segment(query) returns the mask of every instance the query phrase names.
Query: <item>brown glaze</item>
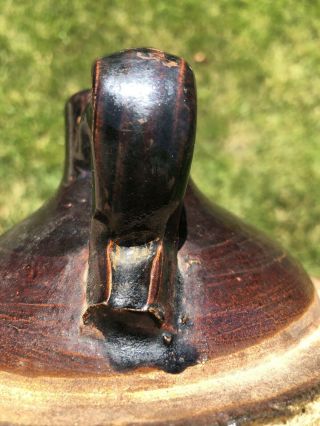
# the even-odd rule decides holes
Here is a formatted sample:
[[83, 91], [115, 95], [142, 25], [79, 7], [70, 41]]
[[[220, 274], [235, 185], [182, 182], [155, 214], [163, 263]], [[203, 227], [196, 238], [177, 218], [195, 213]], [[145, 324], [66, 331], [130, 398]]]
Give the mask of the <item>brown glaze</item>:
[[[63, 179], [55, 196], [36, 212], [2, 236], [0, 246], [0, 332], [1, 340], [0, 351], [2, 368], [12, 367], [30, 371], [30, 367], [38, 368], [48, 364], [57, 357], [56, 346], [59, 353], [65, 349], [70, 336], [77, 332], [78, 326], [73, 320], [73, 316], [82, 309], [81, 275], [85, 268], [89, 234], [89, 225], [91, 206], [91, 176], [88, 137], [81, 137], [79, 125], [81, 117], [88, 103], [91, 92], [87, 90], [75, 94], [66, 104], [66, 155]], [[60, 353], [58, 365], [62, 365], [64, 356], [67, 360], [70, 355]], [[80, 152], [86, 152], [85, 158]], [[55, 362], [51, 365], [56, 369]]]
[[[192, 365], [215, 361], [223, 369], [219, 356], [228, 357], [282, 336], [285, 347], [289, 347], [311, 327], [313, 319], [305, 316], [312, 304], [319, 311], [313, 286], [303, 269], [280, 248], [258, 232], [217, 206], [208, 204], [191, 184], [184, 195], [191, 160], [195, 121], [195, 96], [192, 73], [183, 60], [151, 49], [141, 49], [123, 52], [98, 61], [95, 68], [92, 107], [87, 91], [72, 97], [67, 110], [68, 146], [65, 176], [56, 196], [43, 208], [0, 238], [0, 361], [2, 370], [14, 370], [22, 373], [55, 374], [83, 373], [111, 377], [115, 371], [144, 366], [177, 373]], [[90, 208], [91, 192], [89, 171], [88, 141], [91, 137], [95, 183], [92, 214]], [[307, 317], [298, 333], [286, 333], [287, 329], [300, 321]], [[146, 93], [153, 93], [153, 83], [156, 90], [146, 105], [143, 100]], [[119, 287], [127, 276], [129, 290], [125, 291]], [[129, 93], [121, 87], [122, 82], [132, 83]], [[139, 95], [133, 90], [136, 79], [139, 84]], [[159, 170], [153, 173], [158, 160]]]
[[237, 218], [217, 205], [209, 204], [193, 186], [189, 186], [185, 199], [188, 228], [188, 238], [179, 253], [179, 267], [184, 278], [186, 315], [190, 318], [192, 339], [205, 356], [209, 347], [209, 357], [218, 356], [245, 348], [280, 332], [302, 315], [315, 298], [313, 285], [302, 267], [281, 248], [253, 228], [243, 223]]
[[[100, 315], [116, 316], [118, 322], [122, 316], [127, 324], [138, 321], [144, 329], [151, 320], [169, 331], [174, 329], [174, 292], [181, 209], [190, 169], [195, 135], [195, 86], [192, 72], [184, 60], [155, 50], [141, 49], [122, 52], [98, 60], [94, 67], [92, 112], [87, 115], [92, 121], [92, 139], [94, 190], [94, 201], [91, 234], [89, 271], [87, 297], [89, 308], [86, 317], [86, 323], [90, 316]], [[111, 325], [103, 319], [107, 329]]]

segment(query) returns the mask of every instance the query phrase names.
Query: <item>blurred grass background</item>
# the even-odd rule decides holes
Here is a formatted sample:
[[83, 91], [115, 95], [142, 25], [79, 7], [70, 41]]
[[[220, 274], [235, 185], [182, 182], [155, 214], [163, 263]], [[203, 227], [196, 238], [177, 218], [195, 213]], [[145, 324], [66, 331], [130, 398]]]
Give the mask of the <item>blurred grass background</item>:
[[124, 0], [120, 1], [30, 0], [0, 0], [1, 11], [0, 22], [0, 232], [5, 230], [34, 210], [56, 189], [61, 175], [64, 150], [64, 128], [63, 109], [65, 100], [76, 91], [90, 86], [90, 66], [95, 57], [129, 47], [152, 46], [186, 58], [192, 66], [197, 78], [199, 107], [197, 141], [192, 173], [195, 181], [209, 197], [277, 239], [298, 258], [312, 274], [320, 274], [320, 69], [319, 35], [320, 31], [320, 3], [312, 0], [247, 1], [243, 0]]

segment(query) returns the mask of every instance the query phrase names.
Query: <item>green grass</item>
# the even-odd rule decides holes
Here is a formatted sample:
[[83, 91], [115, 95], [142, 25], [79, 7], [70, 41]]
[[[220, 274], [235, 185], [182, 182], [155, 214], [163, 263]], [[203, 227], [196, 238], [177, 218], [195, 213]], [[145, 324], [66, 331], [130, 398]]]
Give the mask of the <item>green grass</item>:
[[[197, 0], [172, 1], [150, 0], [95, 1], [90, 0], [20, 1], [0, 0], [0, 126], [1, 132], [0, 155], [0, 230], [4, 231], [39, 206], [55, 189], [61, 176], [64, 138], [63, 106], [66, 98], [80, 89], [90, 86], [90, 68], [94, 58], [120, 49], [139, 46], [152, 46], [185, 57], [193, 67], [197, 79], [199, 108], [197, 142], [192, 174], [195, 180], [209, 197], [276, 238], [299, 259], [312, 274], [320, 274], [320, 51], [319, 47], [320, 19], [320, 3], [312, 0], [293, 1]], [[199, 51], [206, 56], [205, 62], [197, 63], [194, 58]]]

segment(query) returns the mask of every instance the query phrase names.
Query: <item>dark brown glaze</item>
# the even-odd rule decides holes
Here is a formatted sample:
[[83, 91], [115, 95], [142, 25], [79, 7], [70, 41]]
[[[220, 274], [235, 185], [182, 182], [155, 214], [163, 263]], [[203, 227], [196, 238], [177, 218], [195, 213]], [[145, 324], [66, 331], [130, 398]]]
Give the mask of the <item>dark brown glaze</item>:
[[[93, 110], [89, 106], [79, 121], [89, 99], [88, 91], [76, 96], [70, 104], [67, 127], [70, 152], [63, 181], [55, 198], [39, 211], [0, 238], [0, 360], [2, 368], [45, 374], [83, 373], [113, 375], [114, 371], [143, 366], [156, 367], [171, 372], [179, 372], [193, 363], [237, 352], [277, 335], [299, 319], [313, 302], [315, 295], [311, 282], [302, 268], [274, 243], [218, 206], [209, 206], [192, 186], [188, 187], [182, 207], [182, 202], [191, 160], [195, 121], [194, 89], [192, 73], [183, 60], [149, 49], [134, 49], [97, 61], [94, 77]], [[90, 128], [93, 134], [94, 194], [93, 211], [90, 226], [90, 205], [91, 193], [87, 150]], [[139, 291], [127, 292], [119, 287], [128, 276], [130, 287]], [[143, 94], [153, 93], [153, 83], [157, 90], [146, 103]], [[122, 90], [121, 81], [131, 84], [130, 90]], [[295, 342], [296, 336], [287, 335], [288, 344]], [[88, 278], [89, 240], [91, 253]], [[150, 310], [151, 319], [142, 313]]]
[[[174, 289], [176, 278], [176, 264], [179, 241], [179, 227], [182, 205], [192, 159], [195, 131], [196, 106], [194, 77], [191, 70], [184, 60], [152, 49], [139, 49], [121, 52], [99, 60], [95, 64], [93, 76], [93, 93], [92, 146], [94, 189], [94, 200], [90, 247], [90, 256], [87, 299], [89, 307], [86, 317], [86, 323], [90, 316], [100, 314], [116, 316], [118, 322], [122, 317], [126, 324], [140, 322], [138, 312], [142, 318], [140, 327], [149, 328], [153, 321], [169, 331], [174, 328]], [[103, 320], [108, 329], [111, 322]]]
[[190, 339], [204, 356], [214, 357], [236, 351], [257, 343], [278, 333], [302, 315], [314, 299], [315, 295], [313, 284], [300, 264], [289, 256], [283, 249], [257, 230], [245, 224], [233, 215], [215, 204], [209, 204], [193, 185], [189, 185], [185, 199], [188, 234], [186, 242], [179, 253], [179, 267], [184, 280], [185, 315], [190, 323]]
[[88, 136], [80, 131], [80, 118], [87, 106], [91, 93], [88, 89], [76, 94], [70, 98], [65, 107], [66, 127], [66, 155], [63, 179], [55, 195], [35, 213], [7, 232], [0, 239], [0, 362], [3, 367], [12, 367], [28, 370], [30, 366], [42, 368], [41, 360], [46, 358], [45, 365], [56, 355], [55, 346], [61, 348], [66, 346], [65, 339], [69, 340], [70, 330], [77, 330], [80, 324], [74, 322], [73, 316], [82, 309], [83, 298], [79, 278], [84, 271], [87, 260], [91, 203], [91, 173]]

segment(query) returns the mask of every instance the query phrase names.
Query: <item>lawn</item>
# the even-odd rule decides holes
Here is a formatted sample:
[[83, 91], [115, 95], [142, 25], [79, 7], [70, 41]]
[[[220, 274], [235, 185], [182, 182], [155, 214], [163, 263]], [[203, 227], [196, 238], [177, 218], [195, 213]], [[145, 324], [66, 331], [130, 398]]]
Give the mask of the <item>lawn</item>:
[[199, 110], [196, 149], [192, 171], [193, 178], [209, 197], [274, 237], [301, 260], [311, 274], [320, 274], [320, 53], [319, 45], [320, 21], [320, 3], [312, 0], [293, 1], [195, 0], [172, 1], [150, 0], [95, 1], [90, 0], [22, 1], [0, 0], [1, 11], [0, 20], [0, 232], [5, 230], [37, 208], [57, 187], [61, 174], [64, 151], [63, 109], [65, 100], [76, 91], [90, 86], [90, 68], [94, 58], [120, 49], [139, 46], [152, 46], [184, 57], [192, 66], [197, 77]]

